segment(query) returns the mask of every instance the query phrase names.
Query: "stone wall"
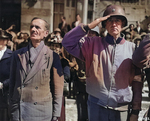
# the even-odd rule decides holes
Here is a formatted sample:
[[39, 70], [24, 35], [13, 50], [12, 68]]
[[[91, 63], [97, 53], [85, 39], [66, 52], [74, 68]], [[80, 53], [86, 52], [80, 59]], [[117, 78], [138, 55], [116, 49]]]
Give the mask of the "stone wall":
[[53, 19], [50, 18], [53, 16], [53, 10], [51, 6], [51, 4], [53, 4], [52, 0], [22, 0], [21, 3], [21, 31], [26, 32], [30, 33], [29, 32], [30, 23], [33, 17], [39, 17], [45, 19], [49, 24], [50, 22], [50, 26], [52, 26], [52, 24], [51, 24]]

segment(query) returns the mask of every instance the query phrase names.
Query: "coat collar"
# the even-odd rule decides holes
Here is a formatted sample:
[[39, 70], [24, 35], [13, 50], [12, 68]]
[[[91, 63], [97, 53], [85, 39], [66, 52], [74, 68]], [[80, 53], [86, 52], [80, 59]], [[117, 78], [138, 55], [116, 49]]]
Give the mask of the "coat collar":
[[[114, 36], [112, 36], [108, 33], [106, 37], [105, 38], [106, 42], [113, 45], [114, 43], [115, 45], [115, 41], [113, 37]], [[122, 44], [126, 41], [125, 40], [123, 36], [125, 35], [121, 34], [121, 38], [120, 36], [116, 41], [116, 44]]]
[[5, 51], [3, 56], [1, 60], [11, 57], [12, 53], [13, 52], [9, 49], [5, 49], [7, 50]]
[[28, 50], [29, 46], [22, 48], [22, 52], [19, 54], [18, 55], [19, 58], [24, 71], [25, 71], [25, 72], [27, 76], [27, 68], [26, 64], [28, 63], [29, 59], [29, 51]]
[[44, 46], [40, 52], [33, 66], [27, 76], [24, 82], [26, 82], [32, 78], [41, 68], [43, 64], [44, 64], [48, 61], [47, 52], [47, 48], [44, 44]]
[[38, 56], [33, 66], [28, 74], [27, 73], [27, 65], [25, 64], [28, 64], [29, 58], [29, 49], [28, 51], [29, 46], [27, 46], [27, 48], [24, 49], [27, 50], [26, 52], [19, 55], [18, 55], [20, 59], [21, 64], [27, 76], [24, 82], [26, 82], [30, 79], [36, 74], [43, 64], [47, 62], [48, 58], [47, 55], [48, 57], [48, 49], [44, 44], [44, 46], [41, 51], [40, 51]]

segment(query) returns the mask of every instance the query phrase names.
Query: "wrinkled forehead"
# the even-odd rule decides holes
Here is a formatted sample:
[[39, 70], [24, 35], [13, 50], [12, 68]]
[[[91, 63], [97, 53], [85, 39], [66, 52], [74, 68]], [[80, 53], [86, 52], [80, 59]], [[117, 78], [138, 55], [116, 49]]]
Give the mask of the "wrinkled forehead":
[[41, 19], [34, 19], [31, 23], [31, 25], [35, 25], [41, 27], [45, 27], [45, 21]]

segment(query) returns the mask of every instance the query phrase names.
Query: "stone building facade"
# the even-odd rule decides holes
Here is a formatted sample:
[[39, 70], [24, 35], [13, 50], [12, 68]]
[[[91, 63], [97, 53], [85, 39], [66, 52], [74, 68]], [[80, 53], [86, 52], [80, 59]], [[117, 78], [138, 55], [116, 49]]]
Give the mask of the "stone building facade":
[[100, 16], [103, 16], [103, 13], [106, 7], [107, 6], [111, 4], [121, 5], [124, 8], [126, 16], [128, 20], [128, 24], [135, 24], [137, 20], [138, 21], [142, 22], [141, 23], [141, 27], [144, 29], [146, 29], [147, 23], [150, 22], [150, 0], [117, 0], [113, 1], [109, 0], [95, 0], [94, 4], [93, 13], [93, 18], [96, 18]]
[[60, 19], [63, 14], [66, 18], [67, 21], [70, 25], [74, 20], [75, 22], [75, 17], [77, 13], [80, 14], [83, 23], [85, 24], [89, 23], [95, 19], [95, 18], [102, 17], [104, 11], [107, 5], [114, 4], [120, 5], [124, 8], [126, 16], [127, 16], [129, 25], [131, 23], [135, 24], [136, 21], [140, 21], [143, 29], [145, 29], [148, 22], [150, 22], [150, 0], [0, 0], [0, 28], [4, 29], [8, 28], [11, 24], [17, 24], [17, 30], [20, 31], [24, 31], [29, 33], [29, 25], [32, 18], [36, 16], [43, 18], [49, 22], [50, 24], [50, 32], [52, 32], [58, 25], [61, 21]]

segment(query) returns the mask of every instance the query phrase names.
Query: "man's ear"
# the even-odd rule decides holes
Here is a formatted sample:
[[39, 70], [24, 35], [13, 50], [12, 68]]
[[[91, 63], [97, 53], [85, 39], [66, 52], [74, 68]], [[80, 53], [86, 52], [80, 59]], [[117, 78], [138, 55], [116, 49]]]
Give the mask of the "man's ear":
[[45, 36], [43, 37], [47, 37], [49, 33], [49, 31], [47, 29], [45, 32]]

